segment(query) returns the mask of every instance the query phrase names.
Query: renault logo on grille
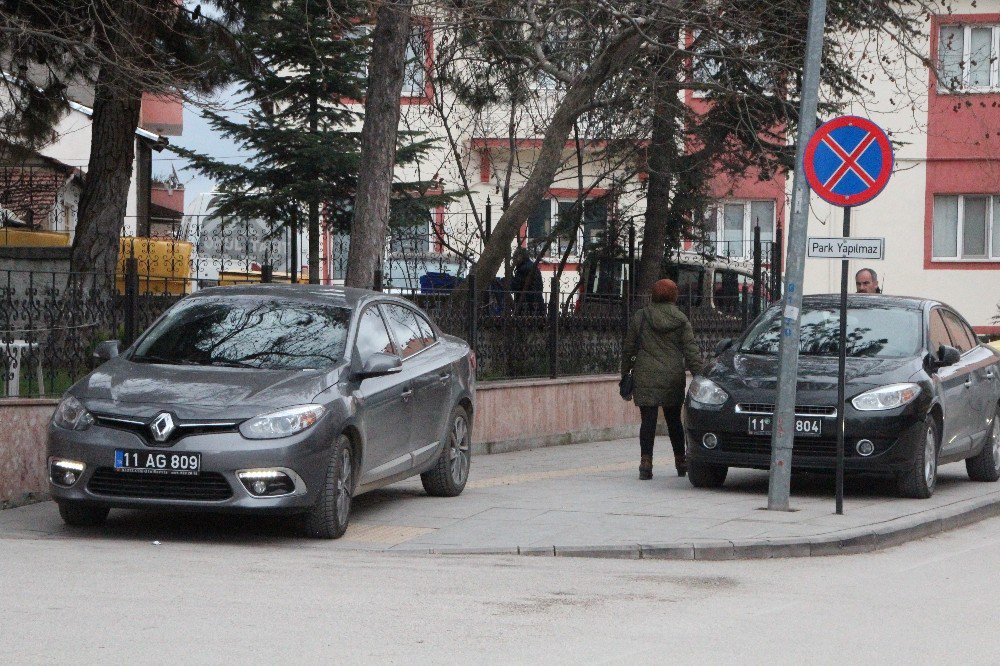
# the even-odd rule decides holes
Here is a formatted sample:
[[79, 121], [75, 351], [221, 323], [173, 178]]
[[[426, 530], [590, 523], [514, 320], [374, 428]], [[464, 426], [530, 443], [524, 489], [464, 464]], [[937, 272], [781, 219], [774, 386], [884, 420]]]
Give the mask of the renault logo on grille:
[[175, 429], [175, 425], [171, 414], [164, 412], [156, 416], [150, 424], [150, 430], [153, 437], [157, 442], [165, 442], [171, 435]]

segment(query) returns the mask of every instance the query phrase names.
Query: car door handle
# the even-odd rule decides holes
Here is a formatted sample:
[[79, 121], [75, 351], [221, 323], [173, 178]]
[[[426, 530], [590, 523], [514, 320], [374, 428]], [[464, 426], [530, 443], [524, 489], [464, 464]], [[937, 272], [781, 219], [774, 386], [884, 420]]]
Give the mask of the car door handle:
[[994, 373], [992, 370], [988, 371], [987, 371], [986, 375], [985, 375], [988, 380], [993, 380], [994, 378]]
[[964, 382], [964, 386], [967, 388], [971, 388], [973, 383], [972, 378], [970, 377]]
[[410, 399], [411, 398], [413, 394], [413, 390], [410, 388], [408, 388], [402, 392], [401, 396], [404, 401], [406, 401]]
[[447, 382], [451, 377], [451, 373], [441, 373], [439, 376], [439, 381], [443, 382]]

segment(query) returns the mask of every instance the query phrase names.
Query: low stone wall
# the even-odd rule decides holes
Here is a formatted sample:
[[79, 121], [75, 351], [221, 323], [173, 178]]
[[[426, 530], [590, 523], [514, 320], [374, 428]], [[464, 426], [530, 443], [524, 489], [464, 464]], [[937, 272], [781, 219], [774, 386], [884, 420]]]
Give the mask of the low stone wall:
[[4, 399], [0, 401], [0, 509], [32, 501], [45, 493], [47, 486], [45, 466], [45, 431], [57, 401]]
[[[483, 382], [477, 386], [477, 406], [474, 422], [474, 453], [484, 454], [637, 436], [640, 412], [633, 404], [622, 401], [618, 394], [618, 375], [602, 375], [556, 379]], [[45, 431], [57, 400], [0, 400], [0, 509], [30, 501], [44, 494], [47, 485], [45, 467]]]
[[564, 378], [481, 382], [477, 387], [477, 411], [474, 421], [474, 453], [497, 453], [556, 445], [632, 437], [638, 435], [639, 411], [631, 402], [622, 401], [618, 392], [619, 375], [600, 375]]

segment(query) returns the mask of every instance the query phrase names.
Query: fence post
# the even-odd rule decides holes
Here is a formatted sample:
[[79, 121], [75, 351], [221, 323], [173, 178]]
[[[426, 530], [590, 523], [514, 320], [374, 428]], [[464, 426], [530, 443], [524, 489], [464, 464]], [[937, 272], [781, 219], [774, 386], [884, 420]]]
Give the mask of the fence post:
[[489, 195], [487, 198], [485, 210], [485, 239], [488, 243], [492, 232], [492, 205]]
[[771, 270], [773, 281], [773, 286], [771, 292], [771, 302], [781, 299], [782, 276], [783, 270], [783, 228], [778, 225], [774, 243], [772, 247], [771, 266]]
[[266, 284], [273, 282], [273, 266], [268, 263], [261, 265], [261, 282]]
[[125, 297], [124, 336], [123, 347], [129, 347], [136, 338], [139, 282], [138, 269], [138, 260], [133, 256], [125, 259], [125, 273], [124, 277]]
[[373, 287], [374, 291], [381, 292], [383, 289], [383, 279], [382, 270], [379, 268], [377, 268], [374, 273], [374, 282]]
[[548, 316], [549, 329], [548, 332], [548, 342], [549, 370], [550, 378], [554, 379], [558, 377], [558, 356], [559, 334], [559, 301], [560, 295], [559, 278], [554, 275], [551, 279], [551, 291], [549, 303]]
[[468, 310], [467, 314], [468, 318], [467, 324], [468, 336], [468, 343], [474, 353], [477, 347], [478, 333], [478, 291], [474, 272], [470, 272], [468, 279], [468, 295], [467, 302]]
[[760, 312], [762, 286], [761, 282], [762, 276], [762, 253], [760, 228], [759, 224], [755, 224], [753, 231], [753, 286], [751, 318], [755, 318]]

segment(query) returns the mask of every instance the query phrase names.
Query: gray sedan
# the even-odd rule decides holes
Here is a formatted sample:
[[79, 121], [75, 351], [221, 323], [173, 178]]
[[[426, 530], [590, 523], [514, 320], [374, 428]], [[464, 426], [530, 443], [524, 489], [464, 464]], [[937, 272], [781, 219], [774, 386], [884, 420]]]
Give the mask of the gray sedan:
[[101, 525], [111, 508], [172, 508], [295, 514], [306, 536], [337, 539], [346, 531], [353, 496], [419, 473], [429, 495], [456, 496], [465, 488], [471, 460], [471, 425], [474, 407], [474, 356], [466, 342], [443, 333], [409, 301], [374, 292], [321, 286], [253, 285], [202, 290], [174, 305], [124, 353], [118, 356], [116, 340], [100, 344], [97, 354], [108, 361], [70, 388], [55, 412], [48, 433], [50, 488], [64, 521], [72, 525]]

